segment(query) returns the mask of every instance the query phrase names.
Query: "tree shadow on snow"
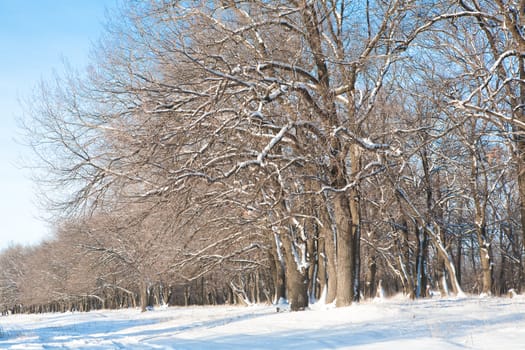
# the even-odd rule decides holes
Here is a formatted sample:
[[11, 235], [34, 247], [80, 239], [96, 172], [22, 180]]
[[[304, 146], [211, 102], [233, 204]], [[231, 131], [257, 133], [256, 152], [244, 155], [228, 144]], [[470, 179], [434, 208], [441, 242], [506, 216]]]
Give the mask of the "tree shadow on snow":
[[[169, 349], [282, 349], [301, 350], [308, 349], [315, 350], [356, 346], [390, 347], [389, 342], [417, 341], [423, 339], [433, 339], [451, 349], [467, 348], [462, 341], [472, 335], [482, 332], [486, 325], [493, 329], [525, 320], [525, 314], [520, 312], [499, 316], [493, 313], [489, 319], [476, 318], [446, 321], [439, 321], [423, 318], [415, 318], [408, 323], [405, 319], [397, 321], [391, 319], [383, 321], [363, 323], [361, 322], [351, 323], [327, 329], [310, 329], [306, 324], [304, 330], [283, 331], [279, 329], [271, 330], [266, 334], [229, 334], [225, 336], [212, 336], [208, 330], [225, 325], [234, 328], [236, 323], [274, 314], [269, 310], [250, 314], [244, 314], [178, 325], [169, 324], [178, 316], [168, 317], [161, 314], [157, 317], [142, 319], [125, 320], [97, 319], [60, 327], [52, 326], [28, 329], [18, 329], [0, 340], [0, 348], [7, 348], [24, 343], [28, 348], [64, 348], [73, 341], [79, 340], [74, 349], [150, 349], [154, 348]], [[190, 331], [194, 334], [200, 330], [204, 333], [202, 338], [187, 339], [184, 333]], [[155, 325], [151, 329], [147, 329], [149, 325]]]
[[[116, 349], [120, 348], [131, 349], [148, 349], [147, 343], [158, 344], [155, 340], [160, 341], [167, 338], [173, 339], [173, 336], [179, 333], [196, 329], [208, 329], [267, 315], [269, 311], [264, 313], [244, 314], [205, 321], [201, 321], [173, 326], [169, 326], [168, 322], [177, 319], [176, 315], [169, 317], [161, 314], [157, 317], [142, 319], [121, 320], [101, 319], [89, 320], [61, 326], [50, 326], [34, 327], [26, 329], [20, 328], [4, 333], [4, 337], [0, 339], [0, 348], [6, 348], [23, 345], [29, 348], [36, 346], [46, 349], [61, 348], [67, 347], [67, 344], [76, 341], [82, 341], [85, 345], [76, 343], [74, 349]], [[153, 329], [138, 330], [134, 332], [134, 328], [149, 325], [156, 325]], [[130, 338], [140, 339], [140, 345], [127, 344]], [[164, 342], [163, 348], [172, 348], [172, 341]]]
[[525, 319], [525, 315], [521, 313], [499, 316], [495, 316], [489, 320], [483, 319], [475, 319], [428, 324], [424, 319], [419, 324], [417, 319], [410, 324], [400, 324], [396, 327], [392, 321], [363, 324], [359, 323], [319, 330], [283, 331], [277, 330], [268, 334], [260, 335], [239, 334], [198, 339], [191, 339], [171, 338], [163, 341], [159, 339], [153, 343], [166, 349], [250, 349], [254, 350], [261, 349], [313, 350], [345, 348], [353, 346], [371, 346], [380, 347], [381, 343], [390, 349], [391, 345], [386, 343], [393, 342], [415, 341], [423, 339], [433, 339], [443, 345], [448, 349], [455, 349], [470, 348], [466, 344], [466, 340], [474, 333], [482, 332], [484, 326], [490, 326], [493, 330], [499, 325], [510, 324]]

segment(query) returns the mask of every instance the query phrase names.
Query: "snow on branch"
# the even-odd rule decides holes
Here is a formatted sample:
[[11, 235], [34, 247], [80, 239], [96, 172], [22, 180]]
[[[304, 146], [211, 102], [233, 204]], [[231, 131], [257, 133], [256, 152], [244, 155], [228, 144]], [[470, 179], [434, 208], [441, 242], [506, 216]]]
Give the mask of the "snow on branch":
[[494, 117], [499, 120], [515, 125], [521, 128], [525, 128], [525, 122], [521, 121], [513, 116], [515, 115], [509, 116], [500, 112], [472, 104], [465, 101], [461, 101], [455, 100], [456, 101], [451, 101], [451, 105], [458, 109], [461, 109], [472, 113], [474, 117], [477, 117], [483, 119], [488, 119], [490, 122], [490, 116]]
[[392, 148], [392, 146], [388, 144], [382, 143], [376, 143], [371, 140], [367, 137], [363, 138], [356, 135], [345, 127], [336, 127], [333, 133], [333, 136], [337, 136], [339, 133], [343, 133], [348, 136], [356, 142], [363, 148], [370, 151], [376, 151], [381, 150], [386, 151], [386, 153], [394, 157], [398, 157], [402, 155], [402, 151], [397, 148]]
[[257, 66], [256, 70], [259, 72], [263, 70], [272, 68], [276, 68], [292, 72], [297, 73], [305, 77], [309, 80], [318, 85], [319, 80], [313, 75], [308, 71], [300, 67], [286, 63], [277, 61], [268, 61], [270, 62], [265, 62], [258, 65]]
[[275, 145], [282, 140], [285, 134], [292, 128], [293, 124], [290, 123], [281, 128], [281, 129], [273, 139], [268, 143], [257, 157], [257, 161], [259, 165], [264, 166], [264, 160], [265, 158]]
[[507, 50], [500, 55], [489, 70], [488, 75], [481, 85], [476, 88], [466, 99], [459, 103], [464, 104], [472, 100], [476, 94], [477, 94], [487, 87], [495, 72], [501, 65], [506, 58], [509, 57], [515, 56], [519, 53], [515, 50]]
[[436, 23], [444, 20], [457, 18], [464, 17], [481, 17], [490, 19], [496, 22], [501, 22], [501, 20], [496, 17], [489, 14], [485, 12], [477, 11], [461, 11], [459, 12], [447, 13], [439, 15], [427, 21], [427, 22], [416, 29], [411, 33], [410, 37], [405, 40], [405, 46], [414, 41], [419, 34], [424, 32], [432, 27]]

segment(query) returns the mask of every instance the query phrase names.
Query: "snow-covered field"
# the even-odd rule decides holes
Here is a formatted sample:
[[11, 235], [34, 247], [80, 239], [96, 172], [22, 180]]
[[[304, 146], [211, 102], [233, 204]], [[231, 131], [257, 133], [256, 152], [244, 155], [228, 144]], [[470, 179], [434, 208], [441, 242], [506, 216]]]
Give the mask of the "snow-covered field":
[[525, 297], [519, 296], [514, 298], [490, 298], [438, 299], [410, 301], [400, 297], [387, 300], [365, 302], [346, 308], [337, 309], [323, 305], [313, 305], [310, 310], [302, 312], [276, 312], [276, 307], [265, 305], [243, 307], [221, 306], [214, 307], [160, 308], [144, 313], [133, 309], [114, 311], [97, 311], [86, 313], [45, 314], [33, 315], [15, 315], [0, 317], [0, 349], [213, 349], [377, 349], [429, 350], [436, 349], [525, 349]]

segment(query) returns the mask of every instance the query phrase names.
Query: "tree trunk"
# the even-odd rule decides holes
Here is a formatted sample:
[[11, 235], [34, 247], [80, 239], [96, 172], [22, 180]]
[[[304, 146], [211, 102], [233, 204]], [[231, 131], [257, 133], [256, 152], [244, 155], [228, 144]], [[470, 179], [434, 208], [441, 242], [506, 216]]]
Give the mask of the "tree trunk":
[[[445, 264], [443, 254], [438, 253], [437, 257], [435, 273], [436, 273], [436, 280], [441, 296], [444, 297], [448, 296], [448, 290], [445, 272]], [[439, 250], [439, 248], [436, 249]]]
[[425, 231], [415, 226], [415, 232], [417, 243], [417, 251], [416, 272], [417, 276], [416, 287], [416, 298], [427, 297], [427, 290], [428, 280], [426, 270], [426, 264], [428, 253], [428, 241], [427, 236]]
[[191, 302], [191, 287], [190, 285], [186, 285], [184, 288], [184, 304], [185, 306], [189, 306]]
[[492, 264], [490, 254], [490, 243], [487, 238], [486, 227], [486, 204], [489, 196], [487, 187], [486, 178], [482, 188], [478, 185], [479, 169], [478, 154], [473, 152], [471, 155], [471, 178], [470, 185], [472, 194], [474, 201], [476, 234], [478, 243], [478, 249], [481, 266], [482, 294], [489, 295], [491, 294], [492, 286]]
[[[317, 250], [318, 258], [318, 262], [317, 281], [316, 285], [317, 287], [315, 291], [315, 298], [320, 301], [322, 298], [326, 298], [326, 294], [325, 294], [327, 286], [327, 262], [325, 250], [325, 240], [320, 236], [318, 239], [318, 252]], [[326, 300], [322, 300], [323, 302]]]
[[403, 214], [403, 218], [401, 224], [402, 227], [401, 232], [401, 237], [400, 241], [401, 249], [400, 266], [403, 273], [404, 279], [404, 286], [406, 287], [405, 294], [409, 296], [411, 300], [415, 298], [414, 275], [412, 265], [410, 258], [409, 231], [408, 222]]
[[[359, 301], [360, 295], [360, 270], [361, 266], [360, 253], [361, 218], [361, 211], [359, 187], [358, 187], [356, 179], [356, 184], [350, 188], [349, 195], [349, 203], [351, 223], [351, 237], [352, 241], [351, 252], [351, 257], [353, 265], [353, 301]], [[351, 169], [352, 178], [353, 177], [357, 176], [362, 169], [361, 158], [361, 148], [356, 144], [352, 144], [350, 147]]]
[[[464, 294], [461, 288], [457, 279], [454, 263], [444, 244], [444, 238], [441, 231], [439, 227], [436, 228], [440, 231], [437, 233], [431, 230], [426, 232], [428, 232], [433, 243], [437, 250], [438, 258], [444, 265], [444, 269], [448, 272], [451, 283], [452, 290], [454, 294], [459, 296], [463, 296]], [[440, 282], [440, 287], [442, 283], [446, 283], [446, 279], [444, 273]], [[446, 284], [443, 286], [446, 287]]]
[[330, 208], [333, 208], [332, 204], [326, 197], [326, 205], [321, 210], [322, 221], [324, 225], [321, 229], [321, 235], [324, 239], [324, 248], [326, 264], [326, 272], [327, 276], [326, 289], [326, 297], [325, 302], [329, 304], [333, 303], [337, 296], [337, 277], [336, 258], [337, 254], [336, 249], [336, 241], [335, 237], [336, 233], [334, 229], [335, 225], [329, 212]]
[[274, 304], [278, 303], [281, 298], [283, 299], [286, 298], [285, 270], [281, 247], [279, 247], [280, 243], [277, 234], [272, 233], [271, 242], [273, 247], [269, 251], [270, 272], [273, 280], [274, 288], [273, 302]]
[[[518, 162], [518, 182], [520, 205], [520, 209], [522, 237], [522, 243], [525, 242], [525, 134], [525, 130], [521, 130], [519, 127], [517, 131], [516, 135], [518, 153], [519, 157]], [[522, 55], [525, 50], [525, 43], [521, 39], [520, 44], [521, 53], [519, 61], [519, 74], [521, 82], [520, 87], [519, 106], [524, 106], [525, 104], [525, 82], [525, 62]], [[517, 109], [518, 118], [521, 122], [525, 122], [525, 110], [524, 107]], [[523, 267], [525, 270], [525, 263]], [[522, 245], [525, 246], [525, 243]], [[523, 247], [522, 252], [523, 254]]]
[[[518, 180], [520, 203], [520, 209], [522, 232], [522, 242], [525, 242], [525, 136], [520, 136], [520, 142], [518, 143], [518, 147], [520, 154], [518, 169]], [[523, 273], [525, 273], [525, 264], [523, 264], [523, 269], [524, 269]], [[523, 254], [523, 247], [522, 252]]]
[[490, 250], [490, 243], [486, 241], [485, 225], [483, 225], [477, 228], [477, 234], [481, 267], [482, 276], [482, 294], [487, 295], [491, 295], [492, 291], [492, 264]]
[[149, 301], [148, 286], [147, 282], [142, 282], [140, 285], [140, 299], [141, 311], [144, 312], [147, 310], [148, 303]]
[[296, 260], [298, 257], [298, 252], [294, 242], [288, 233], [282, 234], [283, 248], [283, 252], [285, 263], [286, 285], [287, 297], [291, 311], [297, 311], [304, 310], [308, 305], [308, 276], [307, 269]]
[[337, 231], [336, 253], [337, 271], [337, 293], [336, 306], [339, 307], [351, 305], [354, 297], [354, 259], [352, 255], [353, 251], [353, 243], [352, 226], [349, 201], [346, 193], [335, 193], [333, 202]]
[[308, 293], [310, 300], [316, 299], [316, 293], [318, 282], [318, 276], [317, 276], [319, 268], [319, 239], [316, 227], [311, 230], [315, 232], [315, 239], [311, 240], [308, 240], [307, 247], [307, 256], [311, 262], [307, 270], [309, 284], [308, 287]]
[[370, 252], [368, 258], [368, 265], [366, 281], [365, 288], [365, 295], [367, 298], [371, 298], [375, 297], [376, 293], [376, 283], [377, 285], [376, 278], [377, 267], [376, 260], [376, 256], [375, 252]]
[[376, 229], [370, 230], [367, 238], [368, 242], [367, 249], [367, 257], [366, 255], [367, 263], [367, 267], [365, 275], [364, 294], [366, 298], [374, 298], [376, 294], [376, 287], [377, 283], [376, 279], [377, 269], [377, 254], [374, 248], [376, 237]]
[[462, 270], [461, 271], [462, 259], [463, 250], [462, 245], [462, 239], [461, 235], [458, 235], [457, 242], [456, 253], [455, 266], [457, 275], [458, 283], [460, 283], [461, 285], [462, 278], [461, 274]]

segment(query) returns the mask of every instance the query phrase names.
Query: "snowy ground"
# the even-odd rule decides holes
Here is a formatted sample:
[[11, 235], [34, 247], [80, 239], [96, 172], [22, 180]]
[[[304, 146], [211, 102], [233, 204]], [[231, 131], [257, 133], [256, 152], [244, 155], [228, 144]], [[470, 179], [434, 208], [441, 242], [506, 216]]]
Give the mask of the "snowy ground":
[[5, 349], [211, 349], [386, 349], [420, 350], [445, 349], [525, 349], [525, 297], [519, 296], [511, 299], [500, 298], [437, 299], [414, 301], [396, 298], [379, 302], [365, 302], [346, 308], [337, 309], [327, 306], [315, 305], [309, 310], [302, 312], [276, 312], [275, 307], [265, 305], [245, 307], [220, 306], [214, 307], [166, 308], [143, 313], [137, 310], [99, 311], [84, 313], [47, 314], [33, 315], [13, 315], [0, 318], [0, 348]]

